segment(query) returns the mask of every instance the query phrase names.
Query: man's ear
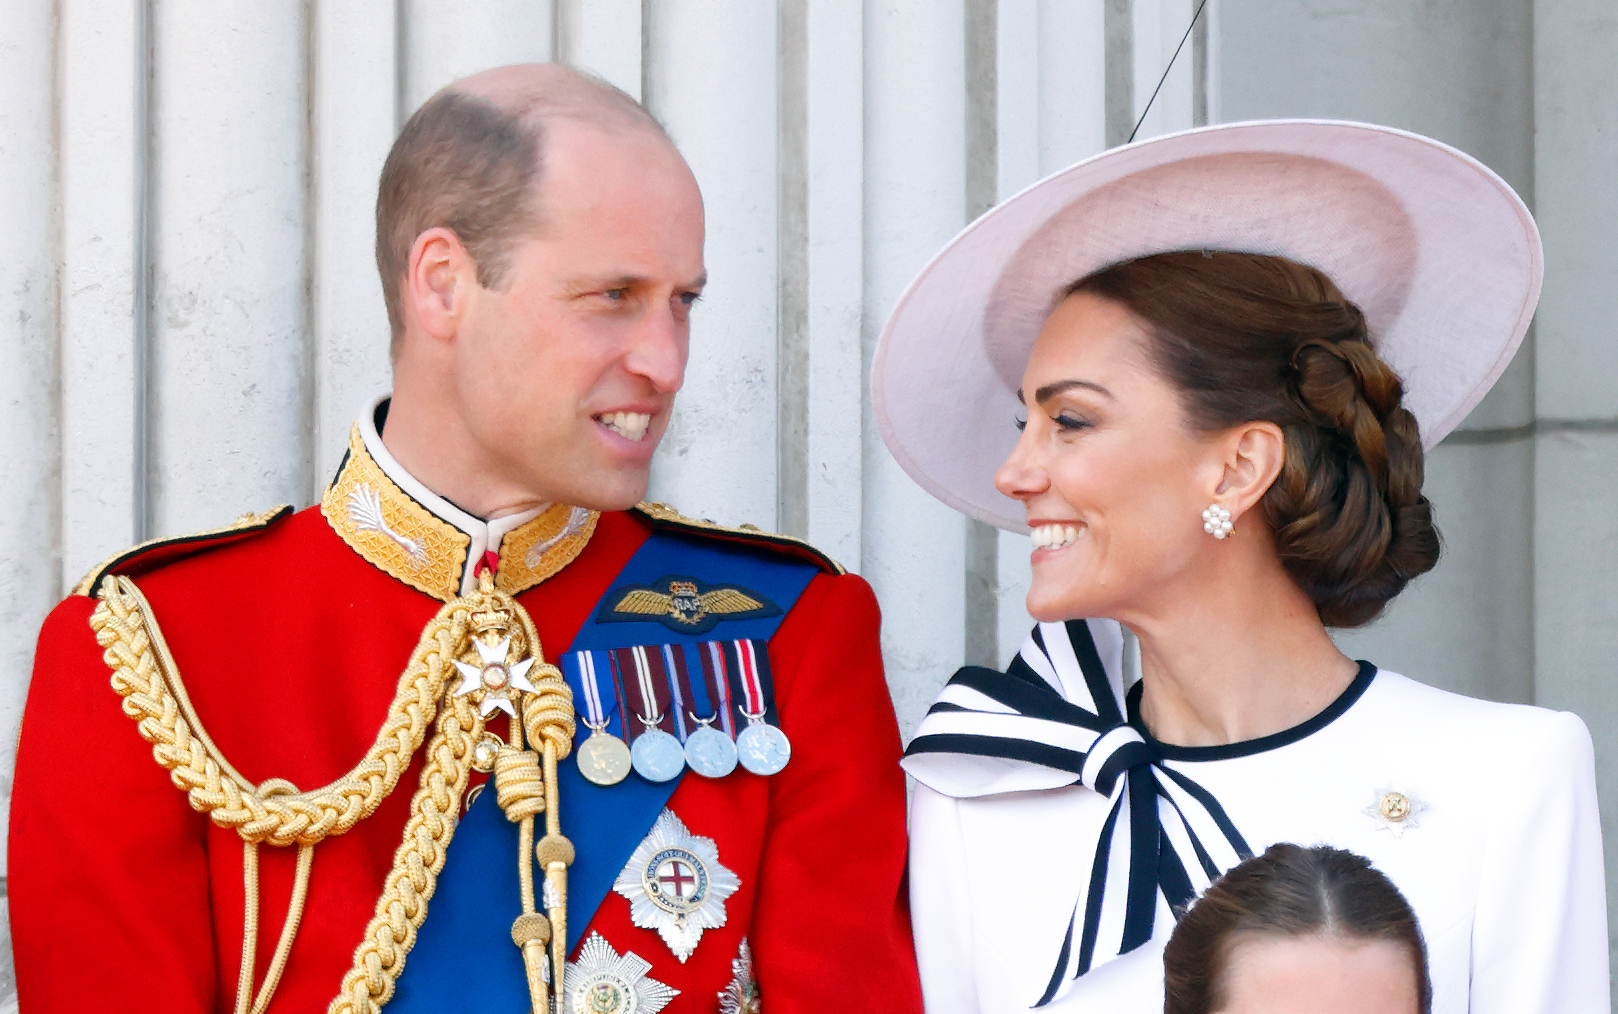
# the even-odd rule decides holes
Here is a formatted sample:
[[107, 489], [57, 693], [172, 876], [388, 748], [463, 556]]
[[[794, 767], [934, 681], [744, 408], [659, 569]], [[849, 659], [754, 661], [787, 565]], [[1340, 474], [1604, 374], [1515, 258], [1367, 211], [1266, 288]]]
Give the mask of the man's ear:
[[454, 338], [460, 326], [472, 288], [477, 285], [475, 263], [454, 231], [444, 227], [434, 227], [421, 233], [412, 245], [407, 263], [403, 297], [407, 312], [415, 317], [424, 332], [434, 340], [448, 341]]
[[1279, 474], [1285, 459], [1284, 435], [1280, 427], [1271, 422], [1257, 421], [1243, 424], [1228, 430], [1220, 442], [1224, 450], [1224, 472], [1216, 492], [1220, 502], [1235, 516], [1239, 517], [1259, 502]]

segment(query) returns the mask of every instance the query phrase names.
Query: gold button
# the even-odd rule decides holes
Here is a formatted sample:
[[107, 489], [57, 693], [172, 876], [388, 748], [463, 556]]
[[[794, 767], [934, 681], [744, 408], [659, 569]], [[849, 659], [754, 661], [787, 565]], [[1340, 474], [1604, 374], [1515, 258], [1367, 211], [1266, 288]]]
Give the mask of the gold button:
[[1411, 811], [1411, 804], [1408, 798], [1399, 792], [1388, 792], [1380, 800], [1379, 809], [1382, 816], [1390, 822], [1400, 822], [1406, 819]]
[[492, 733], [484, 733], [473, 749], [471, 761], [473, 769], [479, 772], [486, 773], [492, 771], [496, 757], [503, 742]]

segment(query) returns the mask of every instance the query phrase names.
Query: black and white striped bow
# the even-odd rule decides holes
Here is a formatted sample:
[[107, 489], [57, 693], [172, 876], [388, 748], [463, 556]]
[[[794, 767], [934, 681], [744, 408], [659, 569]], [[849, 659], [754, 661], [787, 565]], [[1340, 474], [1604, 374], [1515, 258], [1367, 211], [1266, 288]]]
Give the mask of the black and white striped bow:
[[948, 796], [963, 798], [1082, 784], [1112, 801], [1091, 861], [1088, 890], [1074, 909], [1049, 984], [1035, 1007], [1049, 1003], [1067, 982], [1151, 940], [1161, 903], [1175, 919], [1217, 875], [1252, 853], [1214, 796], [1196, 783], [1162, 764], [1158, 748], [1128, 722], [1121, 681], [1104, 668], [1090, 624], [1096, 622], [1110, 647], [1119, 648], [1120, 635], [1110, 621], [1073, 621], [1038, 625], [1005, 673], [974, 666], [961, 669], [944, 688], [907, 750], [903, 766], [921, 783]]

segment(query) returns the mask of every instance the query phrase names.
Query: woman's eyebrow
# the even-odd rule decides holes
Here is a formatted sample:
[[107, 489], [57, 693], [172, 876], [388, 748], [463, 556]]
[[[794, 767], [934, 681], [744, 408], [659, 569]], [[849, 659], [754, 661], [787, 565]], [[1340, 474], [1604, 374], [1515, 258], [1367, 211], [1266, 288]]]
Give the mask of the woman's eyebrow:
[[[1115, 396], [1105, 387], [1094, 382], [1077, 379], [1069, 379], [1055, 382], [1038, 388], [1035, 393], [1035, 401], [1042, 404], [1058, 394], [1076, 388], [1081, 388], [1093, 391], [1111, 400], [1115, 400]], [[1026, 403], [1022, 389], [1016, 392], [1019, 402]]]

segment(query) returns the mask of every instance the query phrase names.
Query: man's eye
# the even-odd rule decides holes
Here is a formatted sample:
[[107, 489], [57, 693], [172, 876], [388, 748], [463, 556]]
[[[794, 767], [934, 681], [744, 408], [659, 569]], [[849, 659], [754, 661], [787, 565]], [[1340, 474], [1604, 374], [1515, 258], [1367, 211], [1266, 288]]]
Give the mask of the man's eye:
[[627, 288], [606, 289], [602, 293], [608, 300], [616, 302], [627, 297]]
[[1021, 418], [1014, 418], [1014, 425], [1018, 431], [1025, 431], [1027, 424], [1027, 419]]

